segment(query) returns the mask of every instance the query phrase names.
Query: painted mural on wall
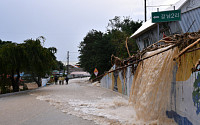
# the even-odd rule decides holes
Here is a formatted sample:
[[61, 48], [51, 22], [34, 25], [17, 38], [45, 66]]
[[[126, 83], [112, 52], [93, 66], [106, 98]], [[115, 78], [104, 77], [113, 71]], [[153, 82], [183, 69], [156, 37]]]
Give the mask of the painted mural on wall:
[[200, 112], [200, 72], [197, 72], [196, 74], [196, 78], [194, 84], [193, 83], [194, 89], [194, 90], [192, 94], [193, 99], [194, 103], [194, 106], [197, 108], [196, 113], [198, 116]]
[[118, 92], [118, 87], [117, 83], [118, 79], [118, 72], [116, 72], [118, 71], [114, 72], [114, 85], [113, 90], [117, 92]]
[[127, 86], [126, 79], [125, 74], [126, 76], [126, 71], [116, 71], [113, 73], [112, 84], [112, 90], [123, 94], [127, 94]]
[[[186, 53], [181, 56], [177, 61], [177, 64], [174, 69], [173, 74], [173, 79], [171, 89], [171, 97], [169, 107], [166, 112], [166, 115], [170, 118], [174, 119], [177, 124], [182, 125], [192, 125], [192, 124], [196, 125], [200, 124], [200, 71], [193, 72], [192, 69], [197, 62], [200, 58], [200, 49], [195, 51]], [[102, 79], [101, 84], [107, 88], [111, 89], [120, 93], [125, 94], [130, 93], [131, 86], [134, 82], [133, 81], [134, 77], [130, 70], [132, 68], [127, 68], [127, 70], [125, 71], [120, 71], [111, 73], [107, 75]], [[168, 78], [170, 77], [166, 77], [166, 70], [162, 70], [165, 77], [163, 78]], [[199, 43], [196, 47], [196, 48], [200, 48], [200, 44]], [[200, 66], [197, 68], [200, 69]], [[169, 69], [169, 66], [168, 68], [165, 69]]]
[[[106, 88], [111, 89], [114, 91], [121, 93], [125, 95], [129, 95], [130, 91], [130, 87], [132, 83], [133, 76], [131, 72], [131, 68], [128, 68], [120, 71], [116, 71], [108, 74], [104, 76], [101, 80], [101, 86]], [[115, 70], [116, 66], [114, 65], [111, 69], [111, 70]]]
[[[200, 50], [195, 51], [190, 53], [187, 53], [181, 56], [178, 61], [178, 69], [176, 75], [176, 81], [184, 81], [188, 80], [191, 76], [192, 72], [192, 69], [199, 59], [200, 57]], [[197, 48], [200, 47], [200, 45], [198, 45]]]
[[[169, 118], [173, 118], [179, 125], [187, 124], [188, 125], [196, 124], [200, 124], [200, 119], [199, 121], [200, 115], [200, 71], [197, 71], [193, 72], [193, 70], [192, 70], [199, 60], [200, 58], [200, 50], [196, 50], [198, 51], [189, 52], [182, 55], [177, 61], [177, 70], [174, 76], [172, 84], [171, 99], [171, 107], [166, 113]], [[199, 43], [196, 47], [196, 49], [200, 47]], [[200, 65], [196, 68], [199, 69]]]

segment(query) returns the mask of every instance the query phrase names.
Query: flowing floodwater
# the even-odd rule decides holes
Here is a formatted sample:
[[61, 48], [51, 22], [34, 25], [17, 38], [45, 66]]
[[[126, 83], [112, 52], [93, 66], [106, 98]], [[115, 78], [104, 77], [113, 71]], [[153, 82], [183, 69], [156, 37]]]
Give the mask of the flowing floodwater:
[[[133, 81], [133, 82], [130, 95], [130, 101], [132, 104], [135, 110], [136, 114], [138, 120], [149, 121], [157, 121], [157, 124], [173, 124], [171, 123], [167, 123], [172, 121], [165, 117], [167, 107], [169, 106], [170, 96], [171, 84], [173, 76], [173, 69], [175, 65], [175, 63], [173, 60], [174, 55], [177, 54], [177, 49], [171, 49], [167, 51], [157, 55], [145, 60], [138, 65]], [[147, 52], [144, 57], [150, 56], [163, 50], [168, 48], [169, 47], [151, 52]]]
[[[173, 66], [174, 66], [172, 59], [174, 54], [175, 54], [176, 50], [169, 50], [163, 53], [143, 61], [139, 64], [133, 80], [132, 88], [130, 98], [126, 96], [110, 90], [104, 88], [98, 87], [98, 83], [93, 84], [89, 83], [88, 78], [78, 79], [74, 79], [69, 81], [69, 85], [53, 85], [43, 88], [40, 92], [34, 93], [33, 91], [32, 95], [34, 95], [40, 100], [44, 100], [48, 102], [52, 105], [61, 110], [62, 112], [80, 117], [84, 118], [82, 119], [93, 120], [96, 124], [105, 125], [138, 125], [171, 124], [175, 124], [172, 120], [165, 117], [165, 112], [169, 103], [169, 99]], [[151, 55], [162, 50], [158, 50], [147, 54], [145, 56]]]
[[111, 125], [109, 124], [118, 125], [123, 124], [128, 125], [132, 125], [130, 124], [135, 123], [135, 120], [136, 114], [135, 114], [133, 106], [129, 105], [128, 97], [120, 94], [111, 90], [99, 87], [96, 83], [92, 85], [88, 80], [88, 78], [84, 78], [82, 79], [77, 79], [71, 80], [69, 81], [69, 85], [52, 85], [41, 89], [41, 91], [31, 93], [31, 95], [36, 96], [37, 99], [46, 101], [50, 103], [50, 105], [54, 106], [63, 112], [69, 114], [77, 116], [82, 118], [85, 119], [94, 121], [96, 124], [105, 125]]

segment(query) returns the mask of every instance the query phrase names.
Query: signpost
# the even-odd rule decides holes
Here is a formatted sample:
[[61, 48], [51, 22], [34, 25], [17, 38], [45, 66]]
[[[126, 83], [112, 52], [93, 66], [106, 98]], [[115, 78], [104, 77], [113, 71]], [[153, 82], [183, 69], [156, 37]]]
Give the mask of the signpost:
[[96, 67], [94, 71], [95, 76], [99, 75], [98, 74], [98, 71]]
[[[157, 39], [159, 42], [159, 22], [165, 22], [176, 21], [180, 21], [181, 19], [181, 10], [172, 10], [170, 11], [166, 11], [156, 12], [152, 12], [152, 23], [157, 23], [157, 30], [158, 28], [157, 35], [158, 33]], [[175, 7], [173, 8], [175, 9]]]
[[156, 12], [152, 12], [152, 23], [165, 22], [176, 21], [180, 21], [181, 19], [181, 11], [179, 10], [173, 10], [171, 11], [166, 11]]

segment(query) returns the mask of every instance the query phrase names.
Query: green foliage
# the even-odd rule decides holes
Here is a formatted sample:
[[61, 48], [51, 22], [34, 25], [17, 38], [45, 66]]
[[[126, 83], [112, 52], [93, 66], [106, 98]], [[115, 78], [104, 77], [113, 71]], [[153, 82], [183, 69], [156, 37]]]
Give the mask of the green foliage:
[[[2, 44], [0, 54], [2, 61], [3, 64], [1, 68], [2, 68], [2, 73], [7, 76], [9, 73], [9, 78], [11, 79], [13, 88], [13, 91], [19, 91], [19, 85], [18, 87], [19, 77], [20, 77], [19, 74], [21, 67], [22, 69], [23, 61], [19, 59], [25, 54], [21, 53], [24, 50], [21, 50], [21, 46], [16, 44], [17, 43], [8, 43], [3, 45]], [[14, 80], [14, 76], [16, 72], [17, 76], [16, 80]]]
[[[108, 32], [104, 33], [100, 31], [93, 30], [88, 33], [80, 44], [79, 49], [80, 54], [79, 59], [79, 63], [82, 68], [92, 74], [92, 77], [95, 77], [93, 73], [94, 69], [97, 68], [99, 72], [99, 74], [103, 74], [104, 72], [109, 70], [111, 68], [111, 64], [110, 62], [112, 53], [113, 54], [121, 58], [126, 58], [129, 56], [127, 52], [125, 40], [141, 26], [142, 22], [136, 22], [132, 21], [129, 17], [127, 17], [122, 20], [121, 21], [120, 17], [116, 17], [113, 19], [109, 20], [109, 23], [107, 27], [107, 31]], [[133, 52], [138, 50], [138, 48], [134, 40], [130, 39], [128, 43], [129, 48], [133, 55]]]
[[[111, 41], [110, 41], [114, 47], [115, 48], [113, 54], [118, 57], [124, 59], [122, 58], [127, 58], [129, 56], [127, 52], [126, 45], [126, 43], [125, 42], [127, 37], [131, 37], [129, 36], [134, 33], [142, 24], [142, 22], [135, 22], [129, 17], [124, 17], [124, 18], [122, 21], [120, 17], [117, 16], [113, 19], [109, 20], [108, 26], [107, 27], [107, 31], [111, 36]], [[129, 39], [128, 44], [129, 49], [131, 54], [132, 54], [138, 50], [138, 47], [136, 43], [133, 39]]]
[[27, 68], [28, 69], [27, 71], [31, 73], [34, 78], [37, 77], [39, 78], [36, 80], [35, 81], [39, 84], [37, 85], [41, 86], [40, 79], [40, 78], [45, 76], [46, 72], [48, 75], [52, 69], [56, 64], [56, 57], [54, 55], [53, 51], [51, 51], [51, 49], [46, 48], [42, 46], [40, 40], [38, 39], [35, 40], [29, 39], [25, 41], [24, 46], [26, 49], [27, 55], [28, 53]]
[[[1, 89], [4, 93], [5, 89], [5, 85], [6, 87], [8, 85], [9, 81], [11, 82], [13, 87], [13, 91], [19, 91], [19, 84], [20, 72], [26, 72], [32, 74], [33, 78], [39, 78], [34, 80], [39, 84], [37, 85], [41, 87], [40, 78], [45, 76], [46, 73], [50, 73], [52, 69], [52, 67], [55, 67], [56, 62], [56, 58], [54, 55], [57, 50], [55, 49], [57, 48], [46, 48], [41, 45], [40, 39], [44, 42], [44, 37], [39, 37], [41, 38], [35, 40], [31, 39], [25, 40], [24, 43], [19, 44], [10, 42], [11, 41], [1, 41], [0, 39], [0, 73], [1, 77], [0, 78], [0, 83]], [[16, 73], [17, 77], [13, 77]]]
[[5, 44], [10, 44], [11, 42], [4, 41], [0, 40], [0, 85], [1, 93], [7, 93], [8, 91], [8, 89], [11, 85], [11, 81], [7, 79], [8, 70], [7, 69], [7, 62], [5, 60], [7, 57], [1, 53], [6, 50], [3, 48], [7, 45]]
[[130, 17], [124, 17], [124, 18], [122, 21], [121, 18], [119, 16], [115, 16], [113, 19], [109, 20], [108, 26], [107, 27], [107, 31], [109, 31], [109, 32], [114, 30], [114, 31], [118, 30], [116, 31], [121, 31], [128, 35], [129, 36], [135, 32], [142, 24], [142, 22], [140, 21], [136, 21], [138, 22], [133, 21]]
[[59, 70], [57, 71], [65, 70], [65, 68], [64, 64], [60, 61], [56, 61], [56, 65], [54, 66], [57, 66], [52, 68], [55, 70]]
[[[97, 68], [99, 72], [99, 74], [102, 74], [104, 71], [109, 69], [110, 67], [110, 65], [107, 65], [110, 60], [110, 56], [111, 56], [113, 50], [111, 45], [108, 40], [110, 36], [99, 31], [93, 30], [89, 32], [79, 46], [80, 50], [79, 49], [80, 54], [79, 59], [80, 57], [80, 63], [81, 67], [82, 67], [87, 71], [92, 74], [92, 73], [96, 67]], [[94, 77], [94, 75], [91, 76]]]

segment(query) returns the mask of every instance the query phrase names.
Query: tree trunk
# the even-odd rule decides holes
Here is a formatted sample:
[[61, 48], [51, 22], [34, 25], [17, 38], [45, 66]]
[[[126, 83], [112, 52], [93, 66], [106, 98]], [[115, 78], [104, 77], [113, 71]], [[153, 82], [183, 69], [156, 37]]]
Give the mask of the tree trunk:
[[37, 81], [38, 87], [41, 87], [41, 78], [42, 77], [38, 76], [38, 80]]
[[11, 78], [11, 80], [13, 88], [13, 92], [18, 92], [19, 90], [19, 85], [14, 78], [14, 71], [12, 71]]
[[36, 74], [32, 73], [32, 77], [35, 82], [37, 83], [38, 87], [41, 87], [41, 77], [39, 76], [38, 75], [37, 80], [35, 75]]
[[18, 68], [16, 71], [17, 72], [17, 76], [15, 81], [18, 88], [18, 92], [19, 91], [20, 79], [20, 73]]
[[0, 78], [0, 82], [1, 94], [5, 94], [7, 92], [6, 85], [7, 80], [6, 82], [7, 76], [7, 74], [1, 74], [2, 77]]

